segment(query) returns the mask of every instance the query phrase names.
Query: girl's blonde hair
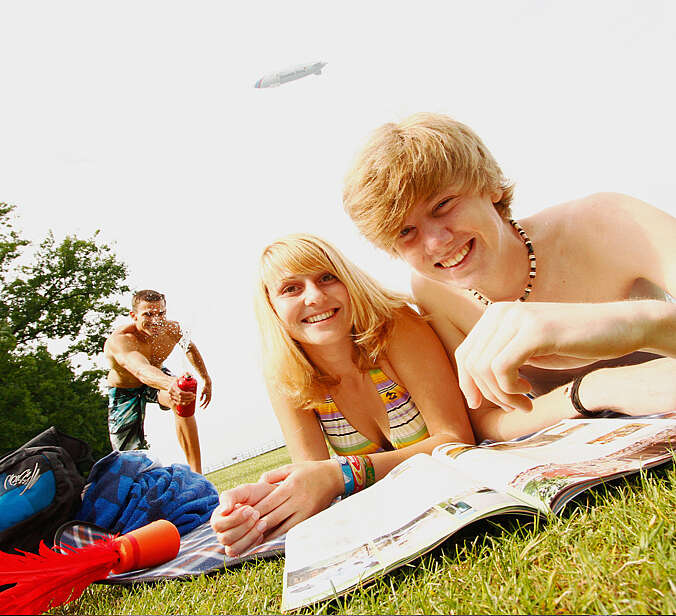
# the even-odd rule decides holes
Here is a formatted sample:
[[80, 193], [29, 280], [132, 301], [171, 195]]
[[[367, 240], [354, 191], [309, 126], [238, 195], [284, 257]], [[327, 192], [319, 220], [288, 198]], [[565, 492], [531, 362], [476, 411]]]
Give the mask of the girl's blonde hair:
[[327, 271], [345, 285], [351, 302], [352, 336], [355, 349], [355, 363], [361, 370], [371, 368], [386, 348], [389, 342], [396, 313], [407, 304], [408, 297], [387, 290], [345, 258], [338, 250], [321, 238], [308, 234], [293, 234], [273, 242], [263, 250], [259, 265], [259, 278], [255, 296], [255, 311], [261, 334], [263, 369], [267, 381], [291, 399], [300, 408], [308, 408], [317, 402], [323, 401], [326, 395], [326, 386], [338, 383], [331, 375], [322, 375], [309, 360], [299, 343], [291, 338], [272, 306], [269, 291], [277, 278], [291, 274], [304, 274]]

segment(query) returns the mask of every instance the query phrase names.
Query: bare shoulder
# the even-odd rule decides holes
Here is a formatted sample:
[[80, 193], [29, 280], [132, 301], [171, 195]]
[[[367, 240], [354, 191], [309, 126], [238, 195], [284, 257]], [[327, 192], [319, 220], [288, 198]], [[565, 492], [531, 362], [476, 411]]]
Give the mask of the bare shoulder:
[[127, 325], [116, 330], [106, 341], [104, 345], [104, 352], [122, 352], [138, 350], [139, 346], [139, 342], [132, 330], [134, 328]]
[[617, 229], [616, 233], [621, 234], [629, 240], [633, 235], [635, 245], [640, 246], [640, 242], [636, 241], [638, 233], [643, 235], [642, 239], [651, 243], [655, 241], [660, 242], [666, 241], [673, 246], [673, 238], [676, 231], [676, 218], [665, 211], [633, 196], [617, 193], [599, 193], [589, 196], [594, 199], [590, 214], [598, 220], [605, 220], [608, 229]]
[[599, 192], [577, 199], [549, 207], [524, 220], [524, 225], [533, 224], [538, 231], [557, 235], [580, 234], [585, 230], [617, 232], [623, 229], [637, 225], [644, 227], [675, 219], [665, 212], [633, 196], [612, 192]]
[[393, 320], [393, 338], [403, 338], [412, 339], [417, 335], [429, 328], [424, 317], [423, 317], [410, 307], [406, 306], [397, 310], [396, 314]]
[[282, 409], [287, 412], [291, 410], [294, 406], [289, 397], [282, 392], [278, 384], [274, 379], [267, 375], [264, 375], [263, 378], [270, 401], [276, 414]]
[[557, 267], [562, 277], [571, 271], [583, 272], [581, 282], [586, 285], [593, 276], [602, 276], [610, 285], [605, 287], [609, 296], [625, 296], [637, 279], [644, 278], [664, 289], [671, 288], [676, 282], [676, 271], [673, 266], [676, 259], [676, 219], [660, 209], [630, 195], [610, 192], [599, 192], [545, 209], [522, 221], [541, 254], [549, 258], [550, 267]]
[[621, 258], [617, 249], [618, 243], [627, 243], [638, 248], [642, 243], [635, 240], [640, 237], [646, 244], [664, 243], [659, 237], [668, 232], [675, 233], [676, 220], [664, 212], [634, 197], [620, 193], [600, 192], [546, 208], [521, 221], [536, 246], [547, 247], [547, 251], [559, 257], [564, 254], [584, 254], [587, 258], [601, 254], [608, 258]]
[[386, 353], [387, 357], [393, 364], [397, 364], [399, 359], [408, 360], [413, 356], [425, 356], [431, 345], [439, 345], [440, 342], [428, 320], [417, 313], [408, 306], [397, 311], [391, 336]]
[[431, 314], [435, 312], [451, 312], [453, 308], [460, 307], [467, 304], [467, 294], [457, 288], [424, 277], [414, 272], [411, 278], [411, 287], [414, 299], [416, 303], [424, 314]]
[[264, 381], [272, 408], [281, 425], [283, 430], [290, 425], [290, 422], [294, 422], [301, 421], [312, 415], [304, 409], [300, 409], [289, 396], [282, 391], [275, 380], [268, 376], [264, 376]]
[[460, 343], [464, 339], [464, 335], [449, 320], [422, 317], [409, 308], [403, 310], [397, 315], [391, 337], [385, 354], [396, 376], [404, 380], [413, 366], [429, 366], [434, 363], [443, 363], [448, 361], [448, 357]]
[[411, 280], [412, 292], [416, 303], [423, 314], [431, 317], [431, 324], [440, 336], [444, 338], [442, 331], [448, 329], [457, 330], [465, 335], [471, 329], [482, 314], [481, 306], [466, 292], [461, 289], [422, 277], [414, 273]]

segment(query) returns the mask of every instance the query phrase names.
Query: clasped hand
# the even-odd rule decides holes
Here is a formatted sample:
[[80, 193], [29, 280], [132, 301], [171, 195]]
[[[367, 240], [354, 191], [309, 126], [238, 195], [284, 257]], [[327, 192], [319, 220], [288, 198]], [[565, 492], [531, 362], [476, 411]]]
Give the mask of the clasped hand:
[[263, 474], [257, 483], [244, 484], [221, 493], [219, 505], [212, 514], [210, 522], [228, 556], [234, 557], [266, 540], [272, 539], [284, 533], [300, 522], [329, 506], [336, 496], [342, 493], [343, 483], [340, 466], [333, 460], [299, 462], [287, 465]]

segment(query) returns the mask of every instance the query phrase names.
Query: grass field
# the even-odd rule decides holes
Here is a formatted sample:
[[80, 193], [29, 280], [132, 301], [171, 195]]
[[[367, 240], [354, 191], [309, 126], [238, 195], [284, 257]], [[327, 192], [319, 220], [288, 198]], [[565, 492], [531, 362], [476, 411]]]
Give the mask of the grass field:
[[[389, 614], [525, 613], [676, 614], [676, 473], [671, 466], [595, 489], [557, 518], [553, 517], [534, 528], [533, 524], [502, 526], [491, 524], [471, 528], [463, 537], [452, 539], [425, 556], [372, 583], [345, 596], [310, 607], [300, 613]], [[94, 585], [78, 600], [50, 613], [59, 614], [279, 614], [284, 560], [250, 562], [231, 570], [186, 581], [169, 581], [129, 588]], [[262, 472], [289, 461], [284, 448], [210, 474], [209, 478], [220, 490], [248, 481], [255, 481]]]

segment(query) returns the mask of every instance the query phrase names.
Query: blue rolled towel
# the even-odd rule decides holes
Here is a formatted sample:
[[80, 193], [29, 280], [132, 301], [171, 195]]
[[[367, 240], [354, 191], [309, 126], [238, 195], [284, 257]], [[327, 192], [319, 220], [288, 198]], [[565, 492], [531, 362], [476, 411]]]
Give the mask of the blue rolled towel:
[[90, 473], [82, 504], [76, 518], [80, 520], [94, 523], [116, 533], [126, 533], [158, 519], [167, 519], [176, 525], [182, 536], [209, 519], [213, 510], [218, 504], [218, 493], [215, 487], [203, 476], [193, 472], [187, 465], [173, 464], [168, 467], [161, 466], [143, 451], [113, 451], [95, 464]]

